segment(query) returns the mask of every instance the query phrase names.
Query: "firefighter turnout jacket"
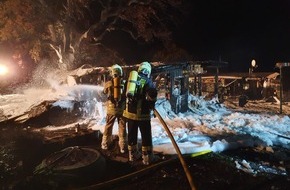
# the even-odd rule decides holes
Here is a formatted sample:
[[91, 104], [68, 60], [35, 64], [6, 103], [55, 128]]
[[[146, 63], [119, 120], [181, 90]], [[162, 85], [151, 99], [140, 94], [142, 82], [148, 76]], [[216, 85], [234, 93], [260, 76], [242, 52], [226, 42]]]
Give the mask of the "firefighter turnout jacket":
[[[120, 80], [120, 83], [116, 85], [116, 83], [114, 86], [114, 82], [115, 82], [112, 78], [112, 80], [107, 81], [103, 90], [103, 93], [107, 95], [107, 100], [106, 104], [107, 110], [107, 114], [112, 115], [120, 116], [122, 115], [125, 108], [125, 106], [126, 96], [124, 92], [125, 86], [125, 82], [124, 80]], [[115, 93], [114, 91], [118, 90], [120, 94], [120, 98], [118, 99], [115, 98], [114, 93]]]

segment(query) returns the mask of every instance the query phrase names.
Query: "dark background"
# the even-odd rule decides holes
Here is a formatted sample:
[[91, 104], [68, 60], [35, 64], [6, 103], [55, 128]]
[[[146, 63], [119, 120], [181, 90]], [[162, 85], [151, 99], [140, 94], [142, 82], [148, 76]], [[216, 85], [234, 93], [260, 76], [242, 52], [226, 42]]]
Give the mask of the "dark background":
[[228, 62], [231, 70], [234, 71], [247, 72], [253, 59], [255, 59], [258, 67], [255, 71], [272, 71], [276, 70], [275, 63], [280, 62], [286, 62], [290, 61], [290, 48], [289, 44], [290, 40], [290, 1], [286, 0], [245, 0], [241, 1], [225, 0], [201, 0], [199, 1], [192, 1], [193, 7], [189, 16], [175, 34], [176, 39], [180, 46], [184, 47], [192, 55], [194, 60], [220, 60]]

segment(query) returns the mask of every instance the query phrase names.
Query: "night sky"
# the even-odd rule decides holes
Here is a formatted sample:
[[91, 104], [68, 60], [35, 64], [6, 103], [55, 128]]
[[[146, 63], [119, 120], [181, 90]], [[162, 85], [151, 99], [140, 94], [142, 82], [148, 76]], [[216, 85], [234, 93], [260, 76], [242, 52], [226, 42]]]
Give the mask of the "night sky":
[[194, 60], [220, 60], [228, 62], [232, 71], [243, 71], [247, 72], [253, 58], [258, 64], [256, 71], [265, 72], [277, 70], [274, 63], [281, 62], [290, 62], [290, 0], [198, 0], [192, 0], [193, 7], [190, 15], [181, 28], [176, 34], [179, 45], [187, 49], [193, 56]]

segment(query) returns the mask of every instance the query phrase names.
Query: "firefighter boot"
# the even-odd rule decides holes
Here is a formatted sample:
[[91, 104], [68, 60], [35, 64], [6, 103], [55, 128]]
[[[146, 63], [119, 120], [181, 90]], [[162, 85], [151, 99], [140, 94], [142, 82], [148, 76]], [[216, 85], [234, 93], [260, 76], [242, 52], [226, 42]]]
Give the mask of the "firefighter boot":
[[103, 135], [102, 140], [101, 147], [103, 150], [107, 150], [111, 142], [111, 136]]
[[137, 145], [134, 145], [130, 146], [129, 144], [128, 148], [129, 156], [129, 161], [132, 162], [133, 162], [141, 158], [141, 154], [138, 150]]
[[118, 133], [119, 139], [119, 144], [120, 152], [123, 153], [127, 152], [128, 148], [127, 147], [128, 143], [127, 140], [127, 136], [126, 127], [125, 129], [126, 124], [125, 124], [124, 120], [120, 120], [119, 125], [119, 135]]
[[154, 155], [153, 153], [152, 146], [142, 146], [142, 159], [143, 159], [142, 161], [144, 165], [148, 165], [159, 160], [160, 159], [159, 157]]
[[126, 142], [125, 138], [121, 137], [120, 139], [119, 137], [119, 143], [120, 153], [124, 153], [127, 152], [127, 147], [126, 149], [127, 145], [127, 140]]

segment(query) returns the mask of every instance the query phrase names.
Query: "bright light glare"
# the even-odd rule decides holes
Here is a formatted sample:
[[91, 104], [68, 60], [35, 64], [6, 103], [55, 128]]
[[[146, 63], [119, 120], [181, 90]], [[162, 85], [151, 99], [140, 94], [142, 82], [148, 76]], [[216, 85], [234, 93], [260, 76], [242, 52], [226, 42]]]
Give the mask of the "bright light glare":
[[8, 73], [8, 69], [5, 65], [1, 65], [0, 63], [0, 75], [4, 75]]

